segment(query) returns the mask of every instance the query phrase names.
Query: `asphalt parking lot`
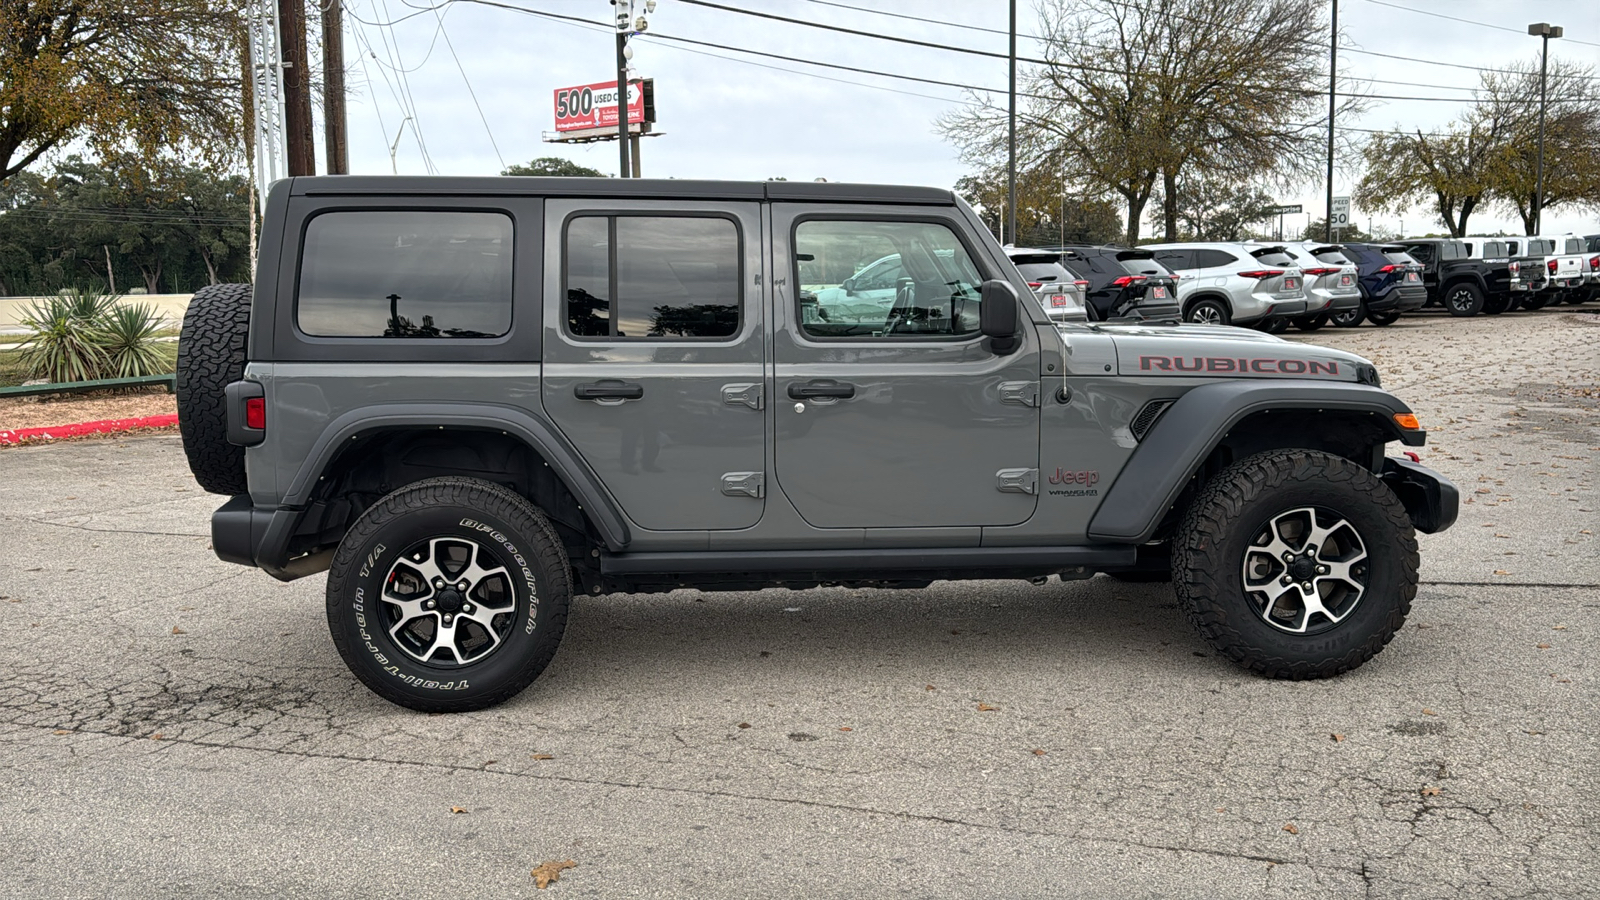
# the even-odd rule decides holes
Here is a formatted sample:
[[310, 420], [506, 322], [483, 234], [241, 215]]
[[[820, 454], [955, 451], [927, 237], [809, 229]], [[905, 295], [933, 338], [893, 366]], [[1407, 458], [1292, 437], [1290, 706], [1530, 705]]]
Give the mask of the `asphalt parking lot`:
[[[1600, 531], [1600, 315], [1565, 308], [1495, 317], [1408, 316], [1392, 327], [1290, 335], [1366, 354], [1432, 433], [1423, 460], [1456, 480], [1468, 502], [1452, 531], [1422, 538], [1423, 583], [1405, 630], [1368, 666], [1331, 682], [1291, 683], [1254, 679], [1213, 655], [1175, 608], [1169, 588], [1113, 582], [940, 584], [924, 591], [820, 591], [577, 598], [563, 648], [541, 680], [509, 704], [482, 713], [428, 717], [383, 703], [349, 675], [326, 634], [320, 576], [286, 585], [215, 559], [208, 549], [208, 514], [221, 502], [193, 485], [176, 435], [0, 450], [0, 662], [0, 856], [9, 897], [919, 897], [1600, 896], [1600, 670], [1600, 572], [1594, 532]], [[529, 870], [554, 859], [577, 863], [541, 893]]]

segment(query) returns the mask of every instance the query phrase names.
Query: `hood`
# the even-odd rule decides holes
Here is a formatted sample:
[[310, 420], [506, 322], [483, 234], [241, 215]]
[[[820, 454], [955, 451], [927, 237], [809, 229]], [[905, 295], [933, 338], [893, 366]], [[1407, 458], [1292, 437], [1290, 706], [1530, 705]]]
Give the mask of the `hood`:
[[1377, 384], [1377, 371], [1370, 361], [1349, 352], [1289, 341], [1257, 331], [1227, 326], [1105, 326], [1101, 332], [1110, 336], [1115, 347], [1119, 372], [1125, 376], [1156, 377], [1190, 377], [1311, 378]]

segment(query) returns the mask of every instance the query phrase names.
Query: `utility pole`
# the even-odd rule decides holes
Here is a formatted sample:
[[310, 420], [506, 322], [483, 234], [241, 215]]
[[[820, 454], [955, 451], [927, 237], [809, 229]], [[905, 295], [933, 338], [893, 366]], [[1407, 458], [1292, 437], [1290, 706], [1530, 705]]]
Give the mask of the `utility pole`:
[[616, 103], [619, 152], [619, 177], [628, 179], [631, 175], [629, 130], [627, 108], [628, 89], [627, 78], [628, 36], [633, 26], [633, 0], [611, 0], [615, 7], [616, 41], [617, 98]]
[[1533, 234], [1541, 234], [1542, 227], [1544, 148], [1544, 141], [1547, 99], [1547, 79], [1548, 47], [1550, 38], [1561, 38], [1565, 30], [1560, 26], [1553, 26], [1547, 23], [1537, 23], [1528, 26], [1528, 34], [1542, 37], [1542, 44], [1538, 144], [1536, 171], [1536, 189], [1532, 203]]
[[1325, 242], [1332, 243], [1332, 215], [1334, 164], [1337, 54], [1338, 20], [1338, 0], [1332, 0], [1332, 25], [1330, 35], [1329, 117], [1327, 141], [1327, 174], [1326, 189]]
[[345, 77], [342, 38], [342, 0], [324, 0], [321, 15], [323, 61], [326, 171], [329, 175], [349, 174], [347, 132]]
[[283, 53], [287, 162], [288, 176], [316, 175], [316, 171], [305, 16], [303, 0], [277, 0]]
[[1016, 70], [1017, 59], [1016, 46], [1017, 33], [1016, 0], [1010, 0], [1009, 7], [1009, 98], [1008, 213], [1007, 229], [1012, 245], [1017, 242], [1016, 191]]

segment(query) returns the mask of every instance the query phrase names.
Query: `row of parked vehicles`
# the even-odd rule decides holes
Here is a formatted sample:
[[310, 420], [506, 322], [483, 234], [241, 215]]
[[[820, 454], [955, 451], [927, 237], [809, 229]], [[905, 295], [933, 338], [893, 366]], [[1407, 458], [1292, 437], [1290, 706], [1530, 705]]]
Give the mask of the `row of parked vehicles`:
[[1600, 299], [1600, 235], [1568, 235], [1540, 237], [1471, 237], [1463, 239], [1411, 239], [1389, 242], [1198, 242], [1151, 244], [1136, 248], [1090, 245], [1006, 249], [1053, 319], [1060, 321], [1102, 321], [1126, 318], [1181, 319], [1192, 323], [1249, 326], [1276, 334], [1291, 325], [1310, 332], [1330, 323], [1339, 327], [1392, 324], [1405, 312], [1438, 305], [1456, 316], [1492, 314]]

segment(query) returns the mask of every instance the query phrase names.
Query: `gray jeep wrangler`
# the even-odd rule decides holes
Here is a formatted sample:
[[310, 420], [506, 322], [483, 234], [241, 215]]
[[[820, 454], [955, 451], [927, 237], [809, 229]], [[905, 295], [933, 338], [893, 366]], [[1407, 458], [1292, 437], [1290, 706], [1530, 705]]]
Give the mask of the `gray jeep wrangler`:
[[1362, 358], [1239, 329], [1123, 321], [1054, 325], [970, 208], [946, 190], [867, 185], [579, 179], [332, 177], [280, 181], [268, 196], [255, 285], [212, 286], [195, 295], [182, 326], [177, 382], [183, 444], [200, 485], [231, 497], [211, 519], [216, 555], [287, 580], [327, 570], [327, 615], [334, 643], [356, 677], [388, 701], [428, 712], [479, 709], [515, 696], [553, 659], [574, 594], [821, 586], [920, 588], [937, 579], [1171, 579], [1181, 606], [1215, 648], [1260, 675], [1295, 679], [1331, 677], [1371, 659], [1401, 627], [1417, 587], [1417, 531], [1437, 532], [1455, 521], [1458, 493], [1448, 481], [1410, 460], [1385, 455], [1391, 441], [1419, 447], [1426, 437], [1406, 404], [1380, 389], [1377, 369]]

